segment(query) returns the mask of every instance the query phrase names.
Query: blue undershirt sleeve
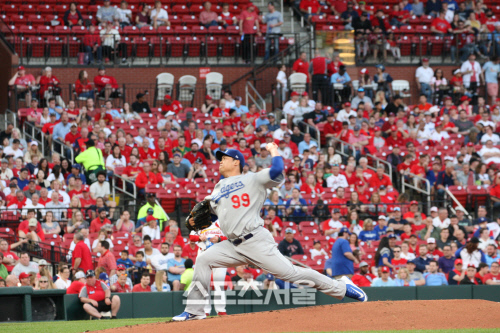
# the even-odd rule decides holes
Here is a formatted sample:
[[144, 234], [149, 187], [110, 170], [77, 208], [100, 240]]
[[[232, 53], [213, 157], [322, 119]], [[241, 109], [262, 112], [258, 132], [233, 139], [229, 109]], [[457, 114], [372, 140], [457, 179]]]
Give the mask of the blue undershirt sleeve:
[[272, 158], [272, 164], [270, 168], [270, 175], [271, 179], [275, 179], [280, 175], [281, 175], [284, 169], [284, 162], [282, 157], [280, 156], [276, 156]]

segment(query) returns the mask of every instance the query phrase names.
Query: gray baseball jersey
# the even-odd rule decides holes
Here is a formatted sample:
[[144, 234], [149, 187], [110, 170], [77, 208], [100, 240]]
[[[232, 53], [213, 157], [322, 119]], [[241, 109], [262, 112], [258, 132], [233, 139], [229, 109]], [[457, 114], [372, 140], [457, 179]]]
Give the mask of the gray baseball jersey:
[[231, 177], [220, 180], [215, 187], [211, 195], [204, 198], [211, 201], [211, 207], [215, 215], [218, 216], [220, 227], [223, 233], [231, 240], [238, 238], [250, 232], [259, 226], [263, 226], [264, 222], [260, 216], [260, 212], [267, 196], [266, 188], [271, 188], [278, 185], [284, 178], [283, 173], [273, 181], [270, 176], [270, 168], [267, 168], [257, 173], [249, 173]]

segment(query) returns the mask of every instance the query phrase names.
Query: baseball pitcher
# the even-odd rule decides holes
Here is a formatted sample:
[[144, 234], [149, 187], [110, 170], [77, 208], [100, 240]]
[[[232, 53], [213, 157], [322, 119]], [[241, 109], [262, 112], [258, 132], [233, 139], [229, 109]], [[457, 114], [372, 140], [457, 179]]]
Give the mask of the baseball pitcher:
[[248, 264], [252, 264], [266, 270], [277, 278], [294, 283], [308, 283], [326, 294], [342, 300], [345, 296], [364, 302], [368, 299], [363, 290], [354, 285], [349, 278], [343, 277], [339, 280], [330, 279], [314, 270], [295, 266], [278, 251], [276, 243], [270, 232], [263, 228], [264, 222], [260, 216], [260, 212], [266, 197], [266, 189], [276, 186], [283, 180], [284, 162], [278, 151], [278, 146], [274, 143], [268, 143], [266, 147], [272, 157], [272, 166], [257, 173], [249, 173], [242, 176], [242, 170], [245, 163], [244, 156], [238, 150], [232, 149], [217, 152], [216, 157], [220, 161], [219, 170], [224, 179], [220, 180], [212, 193], [194, 207], [191, 213], [186, 220], [186, 226], [192, 230], [200, 230], [210, 226], [214, 215], [218, 218], [221, 230], [228, 239], [213, 245], [197, 257], [193, 280], [188, 295], [187, 305], [183, 313], [173, 318], [174, 321], [205, 319], [204, 302], [208, 294], [212, 269], [222, 267], [232, 267]]

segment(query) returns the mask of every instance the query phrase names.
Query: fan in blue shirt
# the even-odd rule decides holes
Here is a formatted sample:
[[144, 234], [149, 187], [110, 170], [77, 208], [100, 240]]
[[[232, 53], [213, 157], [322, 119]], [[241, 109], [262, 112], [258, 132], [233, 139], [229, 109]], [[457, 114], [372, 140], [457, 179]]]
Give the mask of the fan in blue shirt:
[[438, 272], [438, 262], [432, 259], [429, 263], [429, 271], [428, 273], [424, 273], [425, 285], [428, 286], [437, 286], [448, 285], [448, 282], [444, 273], [442, 273]]

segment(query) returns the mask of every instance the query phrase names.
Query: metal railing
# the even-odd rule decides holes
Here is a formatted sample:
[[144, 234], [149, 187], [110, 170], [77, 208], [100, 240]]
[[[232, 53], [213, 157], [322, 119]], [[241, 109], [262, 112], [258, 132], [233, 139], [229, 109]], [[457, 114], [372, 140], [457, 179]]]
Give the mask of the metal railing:
[[[116, 191], [117, 191], [132, 198], [136, 201], [137, 195], [137, 188], [134, 182], [127, 179], [122, 176], [115, 173], [113, 173], [112, 180], [113, 180], [112, 195], [114, 201], [116, 197]], [[127, 187], [127, 183], [132, 189], [131, 193]]]
[[[316, 128], [311, 126], [307, 123], [303, 121], [300, 121], [298, 124], [302, 134], [309, 133], [310, 135], [312, 131], [313, 133], [313, 135], [311, 135], [311, 140], [316, 142], [318, 147], [318, 150], [321, 149], [321, 141], [320, 137], [321, 133], [320, 133], [319, 129]], [[304, 130], [303, 132], [302, 130], [303, 128]]]
[[45, 135], [41, 130], [41, 129], [37, 127], [31, 122], [25, 121], [23, 124], [23, 130], [22, 132], [26, 141], [29, 139], [38, 143], [40, 150], [44, 155], [45, 153], [45, 138], [46, 140]]
[[[401, 193], [405, 193], [407, 189], [411, 189], [417, 192], [422, 194], [426, 197], [428, 206], [430, 207], [431, 201], [431, 187], [430, 182], [428, 179], [420, 177], [417, 175], [411, 173], [407, 174], [401, 174]], [[417, 182], [421, 184], [425, 184], [425, 190], [418, 186]], [[408, 180], [414, 183], [412, 184], [406, 180]]]
[[456, 213], [456, 209], [455, 207], [461, 208], [465, 213], [468, 218], [472, 221], [472, 217], [471, 216], [465, 208], [460, 202], [451, 192], [448, 188], [445, 188], [445, 192], [448, 196], [456, 205], [454, 208], [453, 205], [450, 205], [450, 209], [455, 215]]
[[[59, 140], [53, 140], [52, 143], [52, 151], [60, 153], [61, 156], [66, 158], [72, 163], [74, 163], [74, 148], [65, 144], [65, 143]], [[55, 151], [58, 150], [60, 151]]]
[[266, 102], [265, 100], [255, 88], [250, 81], [247, 81], [245, 87], [245, 105], [250, 105], [249, 100], [254, 104], [256, 105], [258, 109], [266, 111]]

